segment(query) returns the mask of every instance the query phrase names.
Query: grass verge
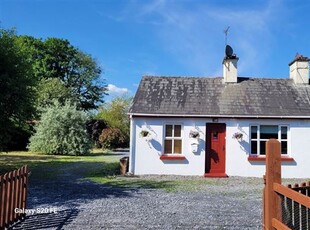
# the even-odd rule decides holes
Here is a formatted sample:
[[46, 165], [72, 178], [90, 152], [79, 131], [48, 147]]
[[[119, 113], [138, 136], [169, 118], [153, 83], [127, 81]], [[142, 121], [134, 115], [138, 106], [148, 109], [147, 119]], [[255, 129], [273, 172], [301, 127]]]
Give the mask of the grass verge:
[[28, 152], [18, 152], [0, 153], [0, 174], [16, 169], [26, 164], [28, 165], [32, 173], [31, 180], [36, 183], [59, 180], [59, 178], [63, 178], [63, 180], [75, 178], [78, 180], [88, 180], [108, 186], [120, 188], [133, 189], [141, 188], [146, 189], [161, 189], [167, 192], [175, 192], [190, 191], [192, 192], [199, 191], [209, 185], [218, 186], [226, 186], [229, 180], [223, 180], [209, 179], [193, 177], [165, 177], [158, 176], [154, 177], [150, 176], [134, 177], [125, 177], [119, 176], [119, 160], [121, 156], [113, 153], [109, 153], [97, 150], [86, 156], [43, 155], [43, 154]]
[[[53, 174], [55, 178], [58, 174], [69, 173], [79, 173], [86, 177], [88, 175], [92, 172], [107, 165], [113, 164], [117, 164], [119, 157], [115, 155], [105, 153], [97, 151], [85, 156], [76, 156], [54, 155], [44, 155], [39, 153], [27, 152], [16, 152], [0, 153], [0, 175], [12, 170], [17, 169], [26, 164], [28, 165], [31, 171], [39, 173], [46, 175], [51, 180]], [[34, 177], [38, 176], [35, 173]]]

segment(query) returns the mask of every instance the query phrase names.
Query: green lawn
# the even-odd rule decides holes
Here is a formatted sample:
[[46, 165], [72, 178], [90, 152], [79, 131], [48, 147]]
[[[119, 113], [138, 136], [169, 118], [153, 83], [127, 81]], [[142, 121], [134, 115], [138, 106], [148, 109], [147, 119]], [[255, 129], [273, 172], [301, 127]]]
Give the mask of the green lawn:
[[53, 155], [46, 155], [38, 153], [28, 152], [0, 152], [0, 174], [4, 173], [11, 170], [16, 169], [26, 164], [33, 169], [44, 166], [48, 168], [55, 168], [69, 164], [81, 162], [92, 163], [98, 163], [103, 165], [109, 163], [117, 163], [119, 159], [117, 156], [113, 156], [113, 154], [105, 153], [101, 151], [95, 150], [90, 155], [82, 156], [75, 156]]
[[97, 150], [86, 156], [74, 156], [52, 155], [45, 155], [37, 153], [27, 152], [18, 152], [0, 153], [0, 174], [16, 169], [26, 164], [29, 166], [31, 173], [31, 179], [37, 182], [48, 180], [55, 180], [66, 175], [78, 176], [78, 178], [83, 179], [95, 174], [96, 176], [100, 171], [106, 174], [102, 176], [113, 176], [118, 174], [119, 170], [119, 157], [110, 153], [106, 153]]
[[119, 175], [119, 161], [120, 157], [112, 153], [107, 153], [100, 150], [94, 150], [90, 155], [83, 156], [46, 155], [30, 152], [18, 152], [0, 153], [0, 174], [16, 169], [26, 164], [29, 166], [31, 173], [31, 180], [38, 182], [48, 180], [55, 180], [59, 177], [65, 175], [79, 175], [79, 180], [90, 180], [94, 182], [104, 184], [108, 186], [126, 188], [138, 188], [163, 189], [168, 192], [185, 191], [193, 191], [198, 190], [202, 185], [213, 184], [217, 184], [218, 182], [210, 180], [205, 180], [204, 178], [192, 180], [191, 179], [177, 180], [154, 178], [150, 178], [146, 179], [137, 177], [124, 177]]

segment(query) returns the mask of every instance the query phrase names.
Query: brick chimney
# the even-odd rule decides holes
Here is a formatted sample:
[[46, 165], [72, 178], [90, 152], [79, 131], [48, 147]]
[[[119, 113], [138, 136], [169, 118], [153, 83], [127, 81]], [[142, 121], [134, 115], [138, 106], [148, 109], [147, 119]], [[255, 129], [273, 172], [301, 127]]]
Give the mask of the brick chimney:
[[223, 61], [223, 77], [224, 83], [237, 83], [237, 75], [238, 77], [237, 68], [237, 63], [239, 59], [238, 57], [234, 56], [230, 57], [226, 56]]
[[310, 59], [308, 57], [304, 57], [301, 55], [297, 53], [294, 59], [290, 64], [289, 62], [290, 74], [290, 79], [293, 79], [294, 83], [297, 84], [309, 84], [309, 61]]

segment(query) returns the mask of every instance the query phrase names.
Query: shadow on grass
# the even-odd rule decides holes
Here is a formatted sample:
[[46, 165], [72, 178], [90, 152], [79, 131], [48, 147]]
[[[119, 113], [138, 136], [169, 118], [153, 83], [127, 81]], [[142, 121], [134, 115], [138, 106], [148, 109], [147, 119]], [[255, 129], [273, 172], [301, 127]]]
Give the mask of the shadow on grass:
[[76, 209], [68, 209], [66, 210], [59, 211], [56, 213], [36, 214], [28, 216], [22, 221], [14, 225], [11, 229], [18, 230], [27, 230], [42, 229], [51, 228], [62, 229], [76, 218], [80, 210]]
[[57, 156], [47, 156], [39, 155], [35, 156], [29, 155], [14, 155], [4, 154], [0, 154], [0, 175], [5, 174], [5, 173], [19, 168], [26, 164], [32, 167], [35, 167], [39, 165], [43, 162], [51, 162], [58, 158], [55, 157]]

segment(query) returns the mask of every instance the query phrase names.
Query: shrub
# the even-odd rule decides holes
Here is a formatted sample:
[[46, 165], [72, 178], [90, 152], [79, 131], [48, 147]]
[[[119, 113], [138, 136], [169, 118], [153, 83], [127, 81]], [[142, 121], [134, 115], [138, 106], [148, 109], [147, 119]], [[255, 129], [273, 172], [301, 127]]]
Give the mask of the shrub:
[[35, 128], [35, 133], [30, 139], [29, 150], [37, 152], [42, 152], [48, 154], [78, 155], [88, 154], [91, 147], [91, 142], [88, 136], [86, 129], [86, 125], [87, 117], [85, 113], [77, 110], [75, 105], [72, 105], [70, 102], [66, 101], [64, 105], [60, 105], [57, 101], [50, 107], [45, 109], [41, 116], [41, 119]]
[[102, 130], [105, 128], [107, 128], [107, 125], [105, 121], [101, 119], [92, 119], [88, 121], [87, 122], [86, 126], [87, 128], [87, 132], [89, 136], [92, 140], [96, 147], [100, 148], [101, 147], [102, 147], [99, 140], [99, 136], [102, 134]]
[[97, 113], [97, 118], [103, 119], [107, 124], [109, 127], [119, 129], [121, 132], [124, 139], [124, 141], [117, 147], [128, 147], [129, 145], [130, 133], [130, 122], [129, 117], [127, 113], [129, 109], [132, 99], [125, 96], [123, 97], [117, 97], [115, 98], [111, 101], [102, 105], [99, 110], [98, 115]]
[[123, 145], [123, 144], [125, 140], [124, 136], [121, 131], [120, 129], [114, 128], [107, 128], [102, 130], [102, 133], [99, 138], [101, 144], [103, 149], [111, 149], [116, 148]]

